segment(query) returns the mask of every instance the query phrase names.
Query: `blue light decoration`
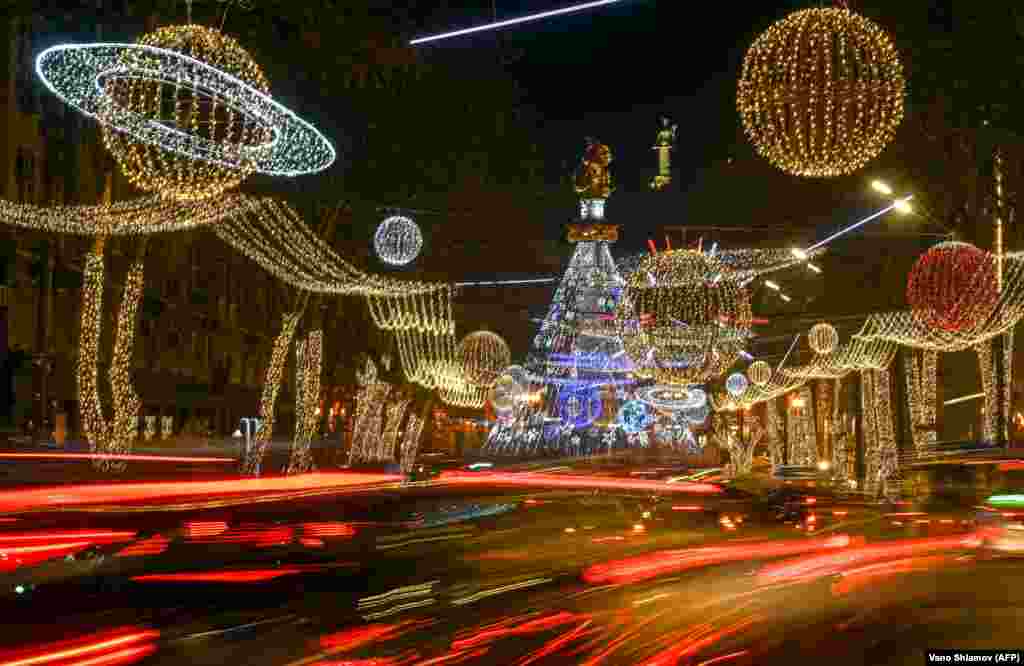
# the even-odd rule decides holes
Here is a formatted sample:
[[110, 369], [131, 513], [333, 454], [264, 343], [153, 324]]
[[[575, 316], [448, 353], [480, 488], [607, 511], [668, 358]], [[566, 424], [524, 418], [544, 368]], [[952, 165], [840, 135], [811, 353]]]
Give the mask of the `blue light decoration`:
[[745, 375], [738, 372], [730, 375], [726, 381], [726, 389], [729, 394], [734, 397], [739, 397], [747, 390], [749, 383]]
[[624, 403], [620, 409], [618, 416], [618, 422], [626, 433], [632, 434], [640, 432], [644, 430], [650, 425], [652, 418], [647, 406], [643, 401], [633, 399]]
[[601, 416], [603, 411], [603, 406], [599, 389], [595, 388], [586, 388], [579, 390], [569, 390], [563, 389], [558, 395], [556, 407], [557, 414], [565, 425], [570, 425], [574, 428], [583, 428], [591, 424]]

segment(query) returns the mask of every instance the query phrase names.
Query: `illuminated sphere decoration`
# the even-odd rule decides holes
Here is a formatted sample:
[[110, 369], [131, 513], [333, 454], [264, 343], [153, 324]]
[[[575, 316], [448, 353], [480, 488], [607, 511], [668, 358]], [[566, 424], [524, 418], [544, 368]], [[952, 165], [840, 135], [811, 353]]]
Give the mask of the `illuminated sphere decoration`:
[[816, 354], [823, 355], [829, 354], [835, 349], [839, 342], [839, 337], [835, 328], [830, 324], [824, 322], [813, 325], [808, 334], [808, 343], [810, 347]]
[[488, 391], [488, 398], [497, 414], [502, 415], [511, 413], [524, 392], [524, 388], [507, 372], [500, 376], [494, 386]]
[[643, 431], [650, 425], [652, 418], [647, 406], [645, 403], [639, 400], [629, 400], [622, 405], [619, 411], [617, 421], [624, 431], [628, 433], [637, 433]]
[[486, 388], [493, 386], [504, 371], [509, 366], [511, 359], [511, 353], [505, 341], [497, 334], [487, 331], [479, 331], [469, 334], [460, 342], [457, 351], [458, 359], [461, 364], [466, 381], [475, 386]]
[[397, 215], [386, 218], [378, 227], [374, 236], [374, 248], [379, 258], [385, 263], [396, 266], [406, 265], [413, 261], [420, 253], [423, 243], [423, 239], [420, 229], [412, 219], [404, 216]]
[[919, 257], [909, 274], [907, 286], [907, 300], [915, 319], [920, 325], [953, 333], [965, 331], [981, 324], [993, 313], [998, 301], [997, 273], [994, 255], [967, 243], [951, 241], [935, 245]]
[[852, 173], [880, 154], [893, 137], [904, 115], [905, 79], [899, 57], [891, 39], [878, 25], [846, 8], [808, 8], [792, 13], [771, 26], [754, 41], [745, 56], [737, 93], [737, 106], [746, 134], [759, 154], [787, 174], [811, 177], [832, 177]]
[[739, 397], [746, 391], [749, 385], [747, 377], [742, 373], [737, 372], [730, 375], [727, 379], [725, 384], [727, 392], [734, 397]]
[[772, 374], [772, 369], [765, 361], [756, 361], [747, 368], [747, 377], [754, 386], [761, 387], [767, 385], [771, 378]]
[[54, 46], [40, 53], [35, 67], [45, 86], [73, 107], [100, 122], [105, 145], [135, 188], [177, 200], [195, 200], [214, 196], [233, 188], [255, 172], [288, 177], [325, 170], [337, 157], [334, 148], [315, 128], [269, 96], [269, 85], [261, 69], [236, 41], [214, 29], [197, 25], [180, 25], [161, 28], [140, 38], [135, 44], [108, 43]]
[[574, 428], [582, 428], [588, 426], [601, 417], [603, 410], [603, 403], [599, 390], [594, 387], [580, 390], [564, 389], [559, 393], [556, 403], [557, 413], [563, 424], [570, 425]]

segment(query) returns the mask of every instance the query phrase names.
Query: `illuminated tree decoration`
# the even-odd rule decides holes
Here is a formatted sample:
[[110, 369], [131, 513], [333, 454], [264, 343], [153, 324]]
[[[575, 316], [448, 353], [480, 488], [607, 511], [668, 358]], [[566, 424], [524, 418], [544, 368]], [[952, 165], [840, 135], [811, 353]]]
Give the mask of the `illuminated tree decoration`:
[[311, 332], [306, 339], [296, 343], [296, 386], [295, 437], [292, 445], [290, 459], [287, 470], [289, 474], [304, 473], [315, 469], [311, 449], [311, 443], [317, 431], [320, 420], [319, 405], [321, 377], [323, 331], [318, 329]]
[[400, 266], [408, 264], [414, 260], [420, 253], [423, 243], [423, 239], [420, 229], [412, 219], [404, 216], [397, 215], [386, 218], [378, 227], [374, 236], [374, 248], [379, 258], [388, 265]]
[[104, 142], [130, 181], [140, 189], [174, 199], [197, 199], [212, 196], [234, 187], [253, 172], [290, 176], [324, 170], [336, 157], [333, 147], [317, 130], [270, 97], [265, 76], [246, 51], [231, 38], [198, 24], [164, 27], [139, 39], [136, 44], [57, 45], [42, 52], [36, 60], [37, 74], [50, 90], [84, 114], [97, 118], [104, 129]]
[[559, 416], [563, 423], [576, 429], [583, 428], [591, 424], [603, 414], [603, 404], [599, 389], [595, 388], [587, 388], [580, 390], [575, 390], [567, 388], [559, 392], [556, 408]]
[[993, 314], [999, 297], [996, 279], [995, 258], [989, 253], [967, 243], [952, 241], [937, 244], [920, 256], [909, 274], [907, 286], [907, 299], [914, 317], [921, 325], [955, 333], [976, 327]]
[[467, 335], [460, 343], [456, 353], [466, 379], [471, 384], [481, 387], [489, 387], [493, 385], [506, 367], [510, 364], [511, 358], [510, 350], [504, 340], [496, 334], [488, 331], [478, 331]]
[[765, 361], [756, 361], [747, 368], [747, 377], [754, 386], [761, 387], [767, 385], [771, 378], [772, 370], [770, 366]]
[[747, 377], [742, 373], [737, 372], [730, 375], [726, 381], [726, 389], [731, 396], [737, 397], [742, 395], [747, 389], [749, 385]]
[[823, 355], [832, 353], [839, 343], [839, 337], [837, 331], [831, 324], [825, 323], [818, 323], [811, 327], [808, 336], [808, 343], [811, 349], [817, 354]]
[[628, 433], [632, 434], [640, 432], [646, 429], [652, 423], [652, 417], [645, 402], [638, 400], [629, 400], [624, 403], [620, 409], [618, 415], [618, 422], [623, 429]]
[[852, 173], [877, 156], [892, 139], [904, 115], [904, 74], [895, 47], [886, 33], [873, 22], [844, 8], [813, 8], [795, 12], [775, 23], [755, 40], [747, 52], [738, 85], [737, 106], [746, 134], [758, 152], [779, 169], [796, 176], [829, 177]]

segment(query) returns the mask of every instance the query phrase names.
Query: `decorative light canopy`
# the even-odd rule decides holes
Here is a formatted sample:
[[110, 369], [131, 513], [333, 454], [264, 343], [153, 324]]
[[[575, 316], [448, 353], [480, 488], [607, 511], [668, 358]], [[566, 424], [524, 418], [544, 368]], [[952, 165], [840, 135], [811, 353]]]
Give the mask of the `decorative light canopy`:
[[759, 387], [763, 387], [770, 381], [772, 373], [771, 367], [765, 361], [756, 361], [747, 368], [747, 377], [754, 386]]
[[420, 229], [410, 217], [396, 215], [387, 218], [379, 225], [374, 236], [374, 248], [379, 258], [387, 264], [398, 266], [406, 265], [413, 261], [420, 253], [423, 243], [423, 239]]
[[637, 399], [656, 409], [671, 412], [698, 409], [708, 404], [708, 398], [706, 393], [702, 388], [695, 386], [662, 386], [657, 385], [641, 388], [636, 391]]
[[852, 173], [877, 156], [891, 140], [903, 117], [905, 78], [893, 41], [878, 25], [844, 8], [813, 8], [794, 12], [771, 26], [754, 41], [746, 55], [737, 91], [737, 105], [746, 134], [759, 153], [777, 167], [794, 176], [829, 177]]
[[808, 334], [808, 343], [811, 349], [817, 354], [825, 355], [831, 353], [837, 346], [839, 342], [839, 337], [837, 331], [831, 324], [823, 322], [813, 325]]
[[976, 327], [991, 316], [999, 299], [994, 256], [968, 243], [950, 241], [936, 245], [920, 256], [909, 274], [907, 286], [907, 299], [913, 316], [921, 325], [955, 333]]
[[742, 373], [737, 372], [730, 375], [726, 381], [726, 389], [731, 396], [736, 397], [743, 395], [749, 385], [747, 377]]
[[37, 75], [49, 89], [79, 111], [98, 120], [104, 128], [104, 141], [131, 182], [141, 189], [170, 198], [188, 200], [208, 197], [232, 188], [254, 172], [286, 176], [321, 171], [333, 163], [337, 153], [317, 130], [267, 95], [267, 80], [249, 55], [234, 40], [210, 28], [194, 25], [164, 27], [132, 44], [109, 43], [55, 46], [43, 51], [36, 60]]
[[477, 331], [466, 336], [459, 344], [457, 351], [457, 356], [462, 368], [466, 381], [473, 385], [486, 388], [493, 385], [506, 367], [510, 364], [511, 358], [510, 350], [504, 340], [496, 334], [488, 331]]

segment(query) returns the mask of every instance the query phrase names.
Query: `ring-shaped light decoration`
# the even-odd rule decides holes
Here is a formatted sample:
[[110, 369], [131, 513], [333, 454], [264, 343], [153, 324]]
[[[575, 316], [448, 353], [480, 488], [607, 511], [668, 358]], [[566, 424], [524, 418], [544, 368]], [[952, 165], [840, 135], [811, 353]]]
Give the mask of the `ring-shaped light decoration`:
[[655, 385], [641, 388], [636, 391], [637, 399], [656, 409], [671, 412], [699, 408], [707, 404], [708, 400], [707, 394], [702, 388], [694, 386]]
[[374, 248], [379, 258], [389, 265], [400, 266], [410, 264], [419, 254], [423, 245], [423, 236], [415, 221], [408, 217], [400, 215], [396, 215], [386, 218], [378, 227], [374, 236]]
[[727, 392], [734, 397], [739, 397], [746, 391], [749, 385], [747, 377], [741, 373], [737, 372], [730, 375], [727, 379], [725, 384]]
[[747, 368], [747, 377], [754, 386], [761, 387], [767, 385], [771, 378], [772, 372], [771, 366], [764, 361], [756, 361]]
[[[36, 59], [36, 73], [49, 90], [80, 112], [99, 121], [108, 136], [107, 147], [116, 145], [111, 133], [125, 137], [125, 151], [117, 155], [123, 169], [137, 186], [173, 198], [202, 198], [231, 187], [230, 182], [211, 185], [191, 179], [195, 191], [173, 191], [174, 174], [160, 173], [159, 167], [144, 162], [153, 156], [126, 149], [129, 143], [155, 147], [167, 155], [218, 167], [242, 177], [254, 172], [290, 177], [324, 170], [336, 160], [336, 150], [319, 131], [251, 83], [219, 68], [178, 51], [145, 44], [102, 43], [57, 45], [44, 50]], [[198, 129], [203, 105], [220, 108], [224, 118], [235, 117], [241, 134], [218, 138], [216, 128]], [[165, 106], [164, 89], [188, 90], [187, 99], [197, 101], [187, 111], [177, 107], [182, 98], [176, 97], [171, 109]], [[152, 89], [153, 97], [144, 103], [131, 101], [122, 91]], [[157, 182], [146, 182], [139, 173], [154, 172], [160, 175]], [[176, 26], [180, 29], [210, 30], [199, 26]], [[217, 114], [209, 110], [206, 115], [216, 123]]]
[[640, 432], [646, 429], [652, 423], [652, 416], [648, 408], [647, 404], [642, 401], [633, 399], [626, 401], [619, 410], [617, 421], [625, 432], [632, 434]]
[[808, 334], [808, 343], [810, 347], [816, 354], [823, 355], [831, 353], [839, 343], [839, 337], [835, 328], [829, 323], [822, 322], [812, 326]]

